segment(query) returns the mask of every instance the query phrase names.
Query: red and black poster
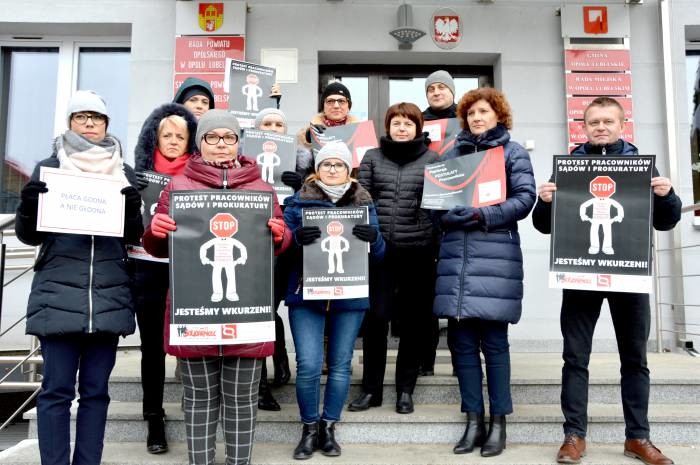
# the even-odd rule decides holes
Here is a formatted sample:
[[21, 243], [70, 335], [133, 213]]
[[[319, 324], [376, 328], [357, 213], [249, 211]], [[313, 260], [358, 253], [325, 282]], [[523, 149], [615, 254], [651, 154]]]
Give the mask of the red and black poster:
[[554, 179], [557, 189], [553, 198], [549, 282], [551, 288], [558, 288], [647, 293], [651, 291], [652, 283], [651, 253], [652, 225], [651, 219], [653, 196], [650, 185], [656, 156], [594, 156], [590, 157], [562, 155], [554, 157], [553, 165]]
[[178, 228], [170, 235], [169, 249], [170, 253], [171, 310], [170, 343], [177, 345], [217, 344], [221, 345], [273, 341], [275, 336], [272, 286], [273, 252], [272, 238], [267, 223], [273, 212], [273, 194], [268, 192], [226, 190], [207, 190], [203, 191], [171, 191], [170, 196], [170, 213]]
[[449, 118], [445, 119], [441, 119], [428, 121], [424, 122], [423, 131], [428, 133], [431, 142], [428, 148], [435, 152], [440, 156], [442, 156], [449, 152], [454, 146], [456, 138], [461, 130], [458, 118]]
[[457, 206], [468, 206], [481, 207], [502, 203], [506, 196], [505, 161], [503, 146], [458, 157], [425, 166], [424, 185], [421, 208], [439, 210], [449, 210]]
[[311, 127], [312, 145], [312, 149], [314, 156], [320, 149], [324, 145], [329, 142], [338, 140], [344, 142], [350, 150], [353, 156], [353, 168], [359, 167], [362, 159], [366, 151], [379, 145], [372, 121], [364, 121], [359, 123], [354, 123], [326, 128], [322, 133], [316, 132], [313, 126]]
[[252, 129], [257, 112], [265, 108], [275, 108], [277, 103], [276, 99], [269, 96], [272, 87], [276, 80], [276, 69], [252, 63], [235, 60], [230, 60], [229, 71], [229, 111], [238, 118], [241, 127]]
[[303, 296], [305, 300], [319, 300], [369, 297], [368, 256], [368, 244], [351, 234], [355, 224], [369, 224], [367, 207], [348, 208], [302, 209], [302, 225], [307, 226], [318, 226], [322, 233], [321, 237], [309, 245], [303, 247]]
[[272, 185], [278, 197], [278, 201], [282, 203], [285, 198], [293, 194], [293, 189], [281, 182], [281, 176], [284, 171], [294, 171], [296, 167], [296, 137], [294, 136], [252, 129], [246, 129], [244, 133], [242, 144], [242, 154], [256, 161], [260, 169], [262, 180]]
[[[170, 181], [170, 176], [151, 171], [145, 171], [144, 173], [147, 177], [149, 182], [148, 186], [144, 189], [140, 191], [142, 202], [141, 214], [142, 214], [144, 229], [149, 226], [154, 215], [156, 207], [162, 191]], [[154, 257], [147, 253], [142, 246], [127, 245], [127, 253], [132, 258], [168, 263], [169, 258], [160, 258]]]

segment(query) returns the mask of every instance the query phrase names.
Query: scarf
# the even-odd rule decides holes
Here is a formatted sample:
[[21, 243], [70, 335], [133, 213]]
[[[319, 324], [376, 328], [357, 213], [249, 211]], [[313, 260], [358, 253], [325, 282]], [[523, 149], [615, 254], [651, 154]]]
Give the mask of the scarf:
[[341, 120], [331, 120], [323, 116], [323, 122], [326, 127], [331, 127], [345, 125], [347, 122], [348, 117], [347, 116]]
[[126, 187], [130, 185], [125, 176], [119, 141], [115, 137], [108, 135], [100, 142], [94, 143], [72, 131], [67, 131], [56, 139], [56, 150], [61, 169], [91, 173], [111, 175], [121, 179]]
[[353, 181], [349, 181], [343, 184], [331, 186], [325, 184], [319, 180], [315, 180], [316, 185], [328, 196], [332, 203], [336, 203], [347, 192], [351, 185]]
[[240, 168], [241, 166], [240, 162], [236, 159], [223, 161], [211, 161], [207, 160], [203, 157], [201, 157], [201, 160], [204, 164], [220, 168], [225, 168], [229, 169], [234, 168]]
[[183, 171], [188, 159], [190, 158], [190, 154], [186, 153], [172, 160], [165, 157], [156, 146], [154, 153], [154, 168], [156, 172], [173, 176], [179, 174]]

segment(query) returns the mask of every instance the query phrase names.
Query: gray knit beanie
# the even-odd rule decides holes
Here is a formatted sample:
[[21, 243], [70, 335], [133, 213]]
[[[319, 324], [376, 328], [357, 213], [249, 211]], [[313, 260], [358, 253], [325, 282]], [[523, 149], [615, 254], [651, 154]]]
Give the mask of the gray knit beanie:
[[225, 110], [218, 109], [214, 109], [208, 111], [199, 119], [196, 132], [196, 143], [197, 147], [201, 152], [201, 142], [204, 135], [209, 132], [215, 129], [224, 128], [229, 129], [235, 133], [240, 138], [240, 126], [236, 117], [232, 114]]
[[319, 166], [325, 159], [337, 158], [344, 162], [347, 166], [348, 172], [352, 167], [352, 155], [347, 145], [341, 141], [331, 141], [324, 145], [315, 156], [314, 162], [315, 170], [318, 173]]
[[283, 121], [286, 132], [288, 126], [287, 119], [285, 115], [281, 110], [274, 108], [264, 108], [256, 115], [255, 124], [254, 128], [259, 129], [265, 117], [269, 115], [277, 115], [281, 117]]
[[67, 107], [67, 123], [69, 128], [70, 126], [71, 116], [75, 113], [87, 111], [104, 115], [109, 119], [109, 114], [107, 110], [105, 100], [98, 94], [91, 90], [77, 90], [69, 99]]
[[427, 94], [428, 87], [433, 84], [437, 83], [441, 83], [447, 86], [450, 90], [453, 96], [455, 96], [455, 88], [454, 81], [451, 75], [447, 71], [439, 70], [434, 72], [427, 77], [425, 81], [425, 89]]

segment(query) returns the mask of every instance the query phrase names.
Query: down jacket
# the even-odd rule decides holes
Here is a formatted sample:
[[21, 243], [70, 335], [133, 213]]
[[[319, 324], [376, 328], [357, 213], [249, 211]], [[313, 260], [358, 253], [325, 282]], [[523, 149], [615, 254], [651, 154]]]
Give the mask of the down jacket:
[[[376, 212], [369, 193], [357, 182], [353, 182], [347, 192], [334, 204], [314, 182], [306, 182], [299, 191], [285, 200], [284, 218], [289, 230], [294, 231], [302, 225], [302, 208], [325, 208], [367, 206], [369, 215], [369, 224], [379, 229]], [[369, 306], [369, 298], [365, 298], [334, 300], [303, 300], [302, 285], [302, 247], [294, 241], [288, 252], [292, 265], [287, 288], [286, 305], [291, 308], [299, 306], [321, 310], [367, 310]], [[382, 234], [378, 232], [377, 239], [370, 246], [370, 256], [376, 260], [380, 260], [384, 257], [385, 245]]]
[[398, 142], [384, 136], [380, 140], [380, 147], [367, 151], [362, 159], [358, 176], [359, 182], [371, 195], [375, 205], [381, 232], [387, 242], [395, 247], [423, 247], [432, 245], [435, 240], [434, 228], [428, 211], [421, 209], [425, 165], [438, 161], [438, 155], [428, 149], [426, 135], [424, 134], [410, 141]]
[[177, 115], [183, 117], [187, 123], [189, 138], [186, 153], [192, 154], [197, 151], [195, 140], [197, 121], [192, 113], [182, 105], [174, 103], [166, 103], [155, 109], [151, 113], [144, 122], [134, 151], [135, 159], [135, 167], [136, 171], [154, 171], [154, 152], [158, 145], [158, 127], [162, 119], [172, 115]]
[[473, 318], [517, 323], [521, 315], [521, 303], [523, 295], [523, 276], [522, 257], [517, 222], [527, 216], [535, 203], [536, 191], [534, 176], [528, 153], [522, 146], [510, 140], [510, 134], [501, 124], [478, 137], [463, 129], [457, 138], [455, 148], [447, 155], [447, 159], [462, 156], [500, 146], [504, 146], [506, 181], [506, 200], [501, 204], [479, 208], [484, 227], [465, 230], [457, 225], [445, 225], [439, 255], [434, 306], [434, 312], [438, 317]]
[[[125, 243], [138, 244], [143, 228], [141, 215], [131, 218], [125, 218], [124, 238], [43, 232], [36, 231], [37, 211], [28, 212], [21, 202], [16, 213], [16, 235], [24, 244], [42, 246], [34, 266], [35, 273], [28, 301], [26, 333], [38, 336], [49, 336], [82, 333], [107, 333], [125, 336], [133, 333], [135, 329], [131, 284], [132, 280], [131, 263], [126, 255]], [[60, 168], [55, 144], [52, 156], [38, 163], [30, 180], [38, 181], [41, 167]], [[134, 187], [136, 183], [134, 171], [124, 163], [124, 171], [127, 179]]]
[[[265, 191], [273, 192], [272, 187], [261, 179], [258, 166], [254, 160], [241, 156], [237, 158], [241, 166], [229, 169], [213, 166], [203, 162], [201, 155], [196, 154], [189, 159], [183, 173], [174, 177], [162, 192], [155, 212], [169, 214], [169, 191], [180, 190], [228, 189]], [[169, 345], [171, 305], [170, 295], [168, 295], [164, 323], [164, 348], [167, 354], [185, 358], [212, 356], [234, 356], [250, 358], [264, 358], [274, 353], [274, 342], [228, 345], [219, 346], [215, 345], [189, 346]], [[168, 238], [158, 238], [153, 235], [149, 226], [143, 236], [143, 245], [147, 252], [156, 257], [168, 257]], [[291, 233], [287, 229], [282, 243], [275, 246], [275, 254], [279, 254], [287, 248], [291, 241]], [[282, 212], [275, 196], [273, 196], [275, 218], [282, 218]]]
[[[654, 228], [660, 231], [672, 230], [681, 218], [681, 208], [682, 204], [672, 187], [670, 193], [665, 196], [654, 195], [652, 220]], [[638, 155], [638, 148], [627, 141], [621, 140], [621, 148], [616, 144], [609, 144], [605, 146], [596, 146], [586, 143], [575, 148], [570, 154], [575, 156], [606, 155], [621, 155], [634, 156]], [[551, 202], [545, 202], [538, 198], [532, 217], [533, 224], [537, 230], [544, 234], [551, 234]], [[658, 171], [654, 167], [654, 176], [659, 176]], [[552, 177], [549, 182], [554, 182]]]

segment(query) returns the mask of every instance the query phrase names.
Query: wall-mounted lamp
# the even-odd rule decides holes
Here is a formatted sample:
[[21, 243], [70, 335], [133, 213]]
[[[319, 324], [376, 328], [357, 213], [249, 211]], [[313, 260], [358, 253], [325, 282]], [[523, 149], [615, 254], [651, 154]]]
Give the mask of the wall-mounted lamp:
[[398, 24], [397, 28], [389, 32], [389, 34], [399, 41], [399, 50], [408, 50], [412, 49], [412, 43], [425, 35], [425, 32], [413, 26], [412, 15], [412, 7], [406, 3], [400, 5], [397, 14]]

